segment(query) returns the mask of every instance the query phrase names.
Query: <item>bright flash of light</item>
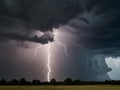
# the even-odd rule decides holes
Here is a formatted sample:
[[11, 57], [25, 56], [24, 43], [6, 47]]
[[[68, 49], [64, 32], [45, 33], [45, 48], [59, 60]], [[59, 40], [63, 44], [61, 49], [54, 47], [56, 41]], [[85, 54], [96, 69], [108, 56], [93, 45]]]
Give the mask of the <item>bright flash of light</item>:
[[54, 32], [53, 33], [55, 37], [54, 36], [55, 40], [56, 43], [64, 48], [65, 55], [70, 58], [71, 57], [68, 52], [67, 49], [67, 47], [64, 43], [60, 42], [59, 38], [58, 38], [60, 35], [60, 30], [54, 29], [53, 30]]
[[64, 43], [60, 42], [59, 37], [60, 39], [60, 32], [57, 30], [56, 29], [53, 33], [53, 34], [55, 37], [54, 36], [55, 40], [53, 43], [54, 44], [49, 44], [47, 47], [47, 55], [48, 53], [47, 60], [47, 66], [48, 70], [47, 75], [47, 81], [50, 82], [51, 77], [50, 79], [52, 69], [51, 68], [51, 60], [52, 52], [50, 50], [52, 46], [52, 45], [56, 45], [57, 44], [63, 47], [64, 48], [64, 52], [66, 56], [70, 58], [71, 57], [68, 52], [67, 49], [67, 47]]
[[50, 57], [51, 58], [50, 48], [52, 47], [48, 46], [47, 51], [48, 54], [47, 63], [48, 70], [47, 77], [48, 82], [50, 82], [51, 69], [50, 65], [51, 61]]
[[[50, 82], [52, 69], [51, 66], [52, 62], [52, 58], [53, 52], [51, 51], [52, 45], [54, 48], [54, 44], [55, 46], [56, 44], [61, 46], [62, 47], [63, 47], [65, 55], [69, 58], [71, 57], [68, 52], [66, 44], [62, 42], [59, 42], [63, 39], [61, 38], [64, 37], [64, 36], [60, 30], [62, 29], [59, 30], [53, 29], [53, 32], [47, 32], [43, 33], [37, 32], [34, 33], [38, 36], [40, 36], [44, 34], [50, 35], [50, 37], [53, 37], [54, 36], [55, 41], [51, 43], [53, 44], [48, 44], [47, 47], [43, 47], [45, 46], [42, 47], [46, 48], [47, 56], [47, 61], [46, 59], [47, 63], [46, 66], [48, 70], [47, 71], [47, 81]], [[42, 46], [40, 45], [36, 48], [35, 49], [32, 59], [31, 60], [31, 61], [34, 60], [37, 55], [37, 54], [39, 50]]]
[[108, 72], [109, 77], [114, 80], [118, 80], [119, 76], [120, 62], [120, 57], [112, 58], [114, 57], [109, 57], [105, 58], [105, 60], [108, 66], [109, 67], [113, 70], [110, 72]]
[[110, 67], [114, 67], [115, 66], [117, 68], [119, 68], [120, 61], [120, 57], [115, 58], [109, 57], [110, 58], [106, 58], [106, 61]]
[[[47, 66], [48, 70], [47, 75], [47, 81], [50, 82], [50, 81], [51, 77], [50, 79], [52, 69], [51, 71], [51, 60], [52, 52], [51, 54], [50, 50], [52, 46], [50, 45], [48, 45], [47, 50], [47, 55], [48, 53], [47, 60]], [[68, 57], [72, 57], [68, 54], [67, 50], [67, 46], [63, 43], [58, 41], [58, 40], [54, 41], [59, 45], [63, 47], [64, 49], [65, 55]]]

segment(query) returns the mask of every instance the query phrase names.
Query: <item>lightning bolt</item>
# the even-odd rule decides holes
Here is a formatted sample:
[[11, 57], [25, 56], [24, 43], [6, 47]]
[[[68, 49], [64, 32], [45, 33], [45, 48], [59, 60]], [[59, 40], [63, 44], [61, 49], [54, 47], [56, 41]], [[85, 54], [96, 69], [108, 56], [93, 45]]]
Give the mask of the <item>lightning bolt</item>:
[[[51, 64], [51, 60], [50, 57], [51, 59], [51, 54], [50, 50], [51, 46], [49, 45], [48, 44], [47, 51], [48, 55], [47, 60], [47, 66], [48, 70], [47, 77], [47, 81], [50, 82], [51, 69], [50, 62]], [[38, 52], [38, 51], [41, 47], [42, 46], [38, 46], [35, 50], [34, 54], [31, 60], [31, 61], [34, 60]]]
[[[51, 68], [51, 64], [50, 66], [51, 62], [51, 57], [52, 55], [50, 51], [51, 47], [52, 46], [48, 45], [47, 50], [48, 57], [47, 58], [47, 66], [48, 70], [47, 75], [47, 81], [50, 82], [51, 70], [52, 72]], [[64, 43], [57, 41], [57, 45], [58, 44], [64, 48], [65, 55], [68, 57], [72, 57], [68, 54], [67, 49], [67, 47]]]
[[33, 56], [30, 61], [34, 60], [37, 54], [39, 49], [42, 47], [40, 46], [38, 46], [35, 50], [34, 54], [33, 55]]
[[[51, 65], [51, 58], [52, 54], [50, 50], [52, 46], [51, 45], [50, 43], [47, 47], [47, 56], [48, 54], [47, 59], [47, 65], [46, 65], [48, 70], [47, 75], [47, 81], [50, 82], [51, 76], [51, 70], [52, 72]], [[67, 46], [63, 43], [58, 40], [59, 35], [59, 31], [58, 33], [56, 29], [54, 33], [53, 31], [53, 35], [57, 36], [53, 38], [55, 38], [55, 43], [63, 47], [64, 48], [64, 52], [66, 56], [70, 58], [71, 57], [68, 52], [67, 50]], [[36, 48], [35, 49], [33, 56], [30, 61], [34, 60], [38, 52], [38, 50], [42, 47], [40, 45]]]
[[[51, 68], [51, 64], [50, 66], [51, 62], [51, 59], [50, 59], [52, 55], [50, 51], [51, 47], [52, 46], [48, 45], [47, 50], [48, 57], [47, 58], [47, 66], [48, 70], [47, 75], [47, 81], [50, 82], [51, 70], [52, 72]], [[56, 43], [64, 48], [64, 52], [66, 56], [70, 58], [71, 57], [68, 52], [67, 50], [67, 46], [63, 43], [57, 40]], [[35, 50], [34, 54], [31, 60], [34, 60], [38, 52], [38, 51], [41, 47], [42, 46], [38, 46]], [[78, 44], [76, 44], [74, 45], [80, 47], [80, 45]]]
[[84, 47], [76, 42], [71, 42], [75, 47], [84, 48]]
[[82, 46], [76, 43], [74, 44], [76, 47], [83, 48]]
[[58, 44], [64, 48], [65, 55], [70, 58], [71, 58], [71, 57], [67, 51], [67, 46], [63, 43], [59, 41], [57, 41], [57, 45]]
[[50, 48], [52, 47], [48, 46], [47, 51], [48, 54], [47, 63], [48, 61], [47, 66], [48, 68], [47, 79], [49, 83], [50, 81], [51, 69], [50, 65], [51, 61], [50, 57], [51, 58]]

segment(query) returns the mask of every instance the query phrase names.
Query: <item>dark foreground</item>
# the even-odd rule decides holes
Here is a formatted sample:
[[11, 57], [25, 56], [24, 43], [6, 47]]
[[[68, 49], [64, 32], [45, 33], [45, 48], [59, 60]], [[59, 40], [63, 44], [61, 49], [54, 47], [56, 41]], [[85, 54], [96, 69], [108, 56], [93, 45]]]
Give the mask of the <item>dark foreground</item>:
[[120, 86], [112, 85], [83, 85], [79, 86], [0, 86], [0, 90], [120, 90]]

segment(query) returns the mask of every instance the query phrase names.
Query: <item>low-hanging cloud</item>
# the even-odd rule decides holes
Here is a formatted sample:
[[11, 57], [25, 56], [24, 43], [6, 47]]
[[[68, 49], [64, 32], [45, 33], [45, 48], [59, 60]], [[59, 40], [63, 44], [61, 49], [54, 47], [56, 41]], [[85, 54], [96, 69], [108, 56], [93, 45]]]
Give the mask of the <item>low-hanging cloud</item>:
[[23, 35], [12, 33], [0, 33], [0, 39], [8, 40], [11, 39], [9, 40], [23, 41], [28, 41], [32, 42], [45, 44], [49, 42], [49, 41], [52, 42], [54, 41], [54, 38], [49, 36], [50, 35], [43, 35], [40, 37], [35, 36], [33, 37], [28, 37], [27, 35]]

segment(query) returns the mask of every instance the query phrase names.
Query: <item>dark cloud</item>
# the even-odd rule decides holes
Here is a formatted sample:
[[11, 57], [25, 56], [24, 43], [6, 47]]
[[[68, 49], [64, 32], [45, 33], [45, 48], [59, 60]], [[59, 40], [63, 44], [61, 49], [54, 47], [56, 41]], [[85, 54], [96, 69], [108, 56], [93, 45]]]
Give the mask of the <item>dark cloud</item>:
[[[59, 27], [61, 25], [67, 24], [67, 22], [76, 16], [77, 16], [78, 13], [82, 12], [82, 9], [80, 4], [78, 0], [58, 0], [60, 1], [56, 0], [1, 0], [0, 3], [0, 31], [1, 33], [5, 31], [6, 30], [8, 32], [11, 32], [13, 28], [15, 28], [13, 33], [17, 31], [19, 32], [23, 30], [21, 29], [27, 29], [23, 32], [27, 32], [31, 30], [35, 30], [37, 29], [44, 32], [45, 31], [53, 30], [52, 29], [52, 28]], [[42, 40], [43, 41], [35, 40], [28, 40], [31, 41], [43, 42], [45, 43], [49, 40], [46, 41]], [[7, 38], [10, 37], [10, 36], [15, 39], [14, 33], [7, 36]], [[22, 38], [23, 39], [19, 34], [16, 35], [20, 36], [21, 38], [16, 38], [17, 40]], [[21, 30], [16, 30], [20, 27]], [[6, 33], [5, 37], [6, 35], [9, 33]], [[27, 37], [26, 39], [28, 39]]]
[[[92, 51], [94, 55], [99, 54], [114, 56], [120, 56], [119, 51], [120, 53], [120, 35], [119, 37], [120, 31], [120, 5], [119, 7], [120, 1], [118, 0], [0, 0], [0, 42], [3, 42], [11, 40], [22, 41], [26, 41], [40, 43], [44, 44], [54, 40], [53, 36], [50, 35], [49, 31], [52, 31], [52, 28], [58, 28], [58, 27], [66, 24], [66, 25], [75, 29], [71, 31], [75, 34], [77, 39], [76, 40], [77, 44], [79, 44], [84, 48], [90, 49], [91, 53]], [[61, 75], [66, 73], [67, 72], [68, 72], [66, 77], [68, 77], [68, 75], [73, 76], [76, 78], [80, 78], [84, 80], [98, 80], [99, 75], [103, 75], [103, 76], [99, 78], [105, 79], [109, 79], [109, 77], [106, 73], [110, 71], [110, 68], [108, 68], [105, 61], [105, 57], [101, 59], [102, 56], [95, 56], [92, 61], [91, 58], [92, 55], [88, 56], [86, 55], [88, 55], [87, 51], [83, 50], [77, 48], [76, 50], [75, 47], [73, 51], [72, 49], [72, 54], [74, 57], [73, 61], [70, 61], [71, 65], [68, 66], [68, 63], [64, 61], [60, 65], [60, 62], [58, 66], [60, 66], [61, 71], [55, 68], [57, 73], [60, 78], [62, 77]], [[0, 65], [1, 69], [3, 67], [1, 76], [0, 77], [4, 77], [6, 74], [5, 78], [11, 77], [9, 73], [3, 73], [9, 71], [9, 67], [13, 66], [14, 68], [12, 72], [9, 72], [13, 74], [14, 74], [12, 77], [16, 76], [17, 78], [17, 72], [21, 73], [21, 72], [26, 73], [30, 71], [31, 71], [31, 69], [27, 69], [24, 71], [24, 64], [22, 68], [18, 61], [16, 66], [14, 62], [14, 61], [19, 60], [17, 59], [23, 60], [21, 54], [21, 59], [14, 55], [10, 57], [17, 57], [10, 60], [9, 59], [9, 54], [16, 53], [16, 52], [17, 51], [13, 52], [13, 46], [11, 52], [5, 53], [12, 47], [9, 47], [9, 49], [4, 48], [3, 52], [1, 47], [0, 57], [2, 61], [1, 65], [2, 64], [7, 65], [7, 69], [6, 66]], [[31, 34], [36, 30], [38, 30], [44, 32], [43, 36], [39, 37], [35, 35], [31, 36]], [[43, 71], [41, 74], [44, 72], [43, 68], [35, 67], [32, 71], [36, 70], [35, 72], [39, 71]], [[38, 66], [42, 66], [43, 63], [38, 63], [37, 60], [35, 64], [34, 62], [34, 66], [36, 66], [37, 62]], [[33, 74], [29, 73], [26, 77], [28, 77], [33, 78]], [[59, 56], [61, 60], [58, 61], [64, 60], [64, 57], [58, 53]], [[41, 49], [40, 55], [42, 60], [42, 52], [45, 51]], [[23, 71], [19, 71], [15, 67], [19, 65], [20, 65], [18, 68]], [[15, 75], [13, 71], [17, 71]], [[44, 75], [45, 76], [41, 76], [41, 79], [46, 76]], [[23, 49], [20, 51], [23, 53]], [[23, 57], [23, 59], [26, 55], [26, 53]], [[64, 67], [61, 67], [61, 65], [64, 65]], [[39, 74], [34, 74], [38, 75], [39, 78]], [[58, 58], [57, 56], [56, 61]], [[76, 70], [79, 69], [79, 71]], [[67, 66], [68, 68], [65, 67]], [[37, 68], [38, 70], [35, 69]], [[84, 68], [85, 70], [82, 69]], [[30, 67], [32, 66], [33, 64]]]
[[81, 6], [78, 2], [78, 0], [73, 0], [75, 1], [69, 0], [59, 0], [61, 1], [54, 0], [48, 1], [50, 0], [28, 0], [30, 1], [26, 0], [25, 1], [23, 0], [2, 0], [1, 3], [2, 7], [1, 5], [1, 10], [0, 14], [7, 17], [7, 16], [12, 17], [13, 17], [26, 21], [24, 22], [28, 22], [36, 27], [37, 29], [44, 30], [52, 29], [53, 27], [57, 27], [62, 24], [66, 24], [70, 19], [74, 17], [80, 12], [81, 12]]
[[40, 37], [35, 36], [33, 37], [28, 37], [27, 35], [23, 35], [12, 33], [0, 33], [0, 39], [4, 40], [8, 40], [11, 39], [9, 40], [23, 41], [28, 41], [32, 42], [45, 44], [49, 42], [49, 41], [52, 42], [54, 41], [53, 37], [51, 37], [48, 35], [47, 34]]
[[[120, 1], [118, 0], [94, 0], [90, 1], [86, 0], [84, 2], [84, 10], [82, 14], [79, 14], [79, 17], [77, 17], [72, 21], [68, 24], [72, 27], [74, 27], [74, 29], [76, 29], [78, 37], [79, 44], [80, 44], [85, 47], [95, 51], [98, 51], [104, 54], [114, 56], [118, 55], [118, 53], [120, 50], [119, 48], [120, 44], [120, 11], [120, 7], [119, 5]], [[83, 19], [80, 18], [82, 17]]]
[[[53, 27], [58, 27], [59, 25], [63, 25], [65, 24], [73, 18], [76, 17], [77, 21], [69, 25], [76, 27], [74, 28], [79, 29], [81, 29], [80, 33], [82, 33], [86, 35], [81, 37], [82, 41], [83, 46], [92, 49], [99, 49], [114, 48], [119, 47], [119, 21], [120, 20], [119, 15], [120, 15], [119, 8], [119, 0], [93, 0], [92, 1], [86, 0], [80, 0], [82, 1], [76, 0], [51, 0], [52, 1], [46, 0], [1, 0], [0, 10], [0, 25], [1, 33], [7, 28], [7, 32], [9, 32], [8, 27], [12, 32], [13, 27], [16, 27], [16, 30], [21, 24], [21, 29], [24, 28], [27, 30], [24, 32], [27, 32], [31, 30], [39, 29], [41, 31], [47, 31], [52, 30]], [[86, 23], [83, 27], [81, 22], [82, 21]], [[75, 25], [77, 24], [81, 24], [82, 25]], [[15, 32], [18, 30], [14, 31]]]

